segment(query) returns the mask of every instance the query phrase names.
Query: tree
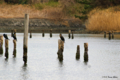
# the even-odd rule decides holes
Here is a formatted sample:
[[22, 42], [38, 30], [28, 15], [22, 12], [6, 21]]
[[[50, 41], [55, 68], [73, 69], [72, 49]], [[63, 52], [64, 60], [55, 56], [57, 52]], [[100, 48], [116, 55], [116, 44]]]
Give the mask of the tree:
[[79, 4], [83, 5], [83, 9], [81, 11], [77, 11], [83, 15], [78, 16], [80, 15], [75, 15], [75, 17], [80, 19], [85, 20], [88, 18], [87, 13], [88, 13], [93, 9], [96, 7], [102, 8], [106, 8], [112, 6], [120, 5], [120, 0], [76, 0], [76, 2], [81, 3]]

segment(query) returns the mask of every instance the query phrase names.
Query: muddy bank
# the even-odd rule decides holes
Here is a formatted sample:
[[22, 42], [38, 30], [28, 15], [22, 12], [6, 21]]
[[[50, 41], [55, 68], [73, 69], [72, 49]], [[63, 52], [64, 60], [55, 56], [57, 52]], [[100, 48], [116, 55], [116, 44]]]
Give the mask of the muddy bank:
[[[68, 30], [79, 31], [84, 31], [86, 29], [84, 25], [82, 25], [81, 21], [78, 19], [30, 19], [29, 24], [29, 30], [31, 30], [33, 32], [41, 32], [43, 29], [45, 32], [49, 32], [50, 29], [54, 30], [52, 31], [56, 33], [57, 32], [68, 32]], [[11, 18], [9, 19], [0, 19], [0, 32], [9, 32], [13, 29], [17, 29], [17, 32], [23, 32], [24, 28], [24, 19], [22, 18]]]

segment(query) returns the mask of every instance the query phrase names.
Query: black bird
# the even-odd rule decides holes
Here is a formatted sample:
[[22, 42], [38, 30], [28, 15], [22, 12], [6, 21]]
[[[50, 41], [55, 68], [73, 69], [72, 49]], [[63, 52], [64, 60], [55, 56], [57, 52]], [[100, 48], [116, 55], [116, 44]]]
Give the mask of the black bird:
[[3, 34], [4, 38], [9, 40], [7, 34]]
[[15, 35], [13, 33], [12, 36], [14, 39], [15, 40], [17, 41], [17, 39]]
[[65, 42], [65, 40], [63, 36], [62, 35], [61, 33], [60, 35], [59, 35], [62, 41]]

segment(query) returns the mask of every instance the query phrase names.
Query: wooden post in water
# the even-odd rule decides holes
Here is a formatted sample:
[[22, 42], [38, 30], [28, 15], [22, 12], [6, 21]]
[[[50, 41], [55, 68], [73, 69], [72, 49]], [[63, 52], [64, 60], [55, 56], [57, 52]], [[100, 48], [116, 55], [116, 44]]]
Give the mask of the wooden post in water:
[[32, 38], [32, 31], [30, 31], [30, 38]]
[[108, 35], [109, 33], [109, 41], [111, 38], [111, 32], [109, 31]]
[[72, 39], [74, 39], [73, 30], [72, 32]]
[[3, 36], [0, 36], [0, 54], [3, 54]]
[[63, 41], [59, 39], [58, 42], [58, 50], [57, 54], [58, 54], [59, 61], [63, 61], [63, 56], [64, 46], [64, 42]]
[[112, 30], [112, 39], [114, 39], [114, 32]]
[[16, 40], [13, 40], [14, 47], [13, 52], [13, 56], [16, 57]]
[[42, 30], [42, 37], [44, 37], [44, 30]]
[[11, 37], [13, 37], [13, 32], [15, 31], [11, 30]]
[[77, 46], [76, 57], [77, 60], [79, 60], [80, 56], [80, 48], [78, 44]]
[[70, 33], [71, 35], [71, 30], [69, 30], [68, 33], [69, 40], [71, 37]]
[[9, 54], [8, 53], [9, 43], [8, 39], [5, 39], [5, 57], [8, 58]]
[[106, 38], [106, 32], [104, 32], [104, 38]]
[[24, 25], [24, 35], [23, 48], [23, 60], [25, 65], [27, 62], [27, 55], [28, 43], [28, 35], [29, 23], [29, 15], [27, 14], [25, 14]]
[[52, 29], [50, 29], [50, 37], [52, 37]]
[[14, 29], [14, 35], [16, 38], [16, 29]]
[[88, 43], [84, 43], [84, 61], [87, 62], [88, 62]]

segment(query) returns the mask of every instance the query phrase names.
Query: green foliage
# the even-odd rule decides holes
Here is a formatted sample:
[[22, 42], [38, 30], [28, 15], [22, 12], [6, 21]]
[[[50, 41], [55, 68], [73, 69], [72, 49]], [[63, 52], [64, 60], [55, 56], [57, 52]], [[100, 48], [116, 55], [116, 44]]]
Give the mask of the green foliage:
[[22, 4], [27, 4], [27, 0], [19, 0], [19, 2], [17, 3]]
[[38, 3], [34, 5], [36, 9], [40, 10], [44, 8], [44, 5], [42, 3]]
[[[87, 17], [85, 16], [87, 16], [87, 12], [88, 13], [93, 9], [96, 7], [105, 8], [112, 6], [120, 5], [120, 0], [76, 0], [76, 2], [84, 6], [82, 10], [77, 12], [81, 13], [79, 14], [83, 14], [81, 16], [77, 16], [77, 18], [82, 19], [87, 19]], [[86, 17], [86, 18], [82, 18], [84, 17], [82, 16]], [[76, 18], [76, 15], [75, 16]]]
[[60, 4], [56, 1], [50, 1], [46, 3], [43, 3], [47, 6], [54, 7], [56, 7]]

